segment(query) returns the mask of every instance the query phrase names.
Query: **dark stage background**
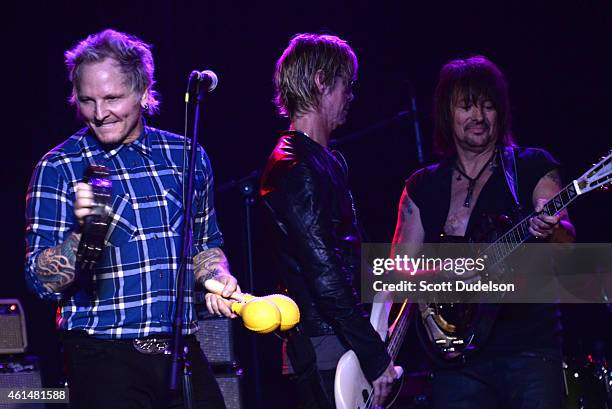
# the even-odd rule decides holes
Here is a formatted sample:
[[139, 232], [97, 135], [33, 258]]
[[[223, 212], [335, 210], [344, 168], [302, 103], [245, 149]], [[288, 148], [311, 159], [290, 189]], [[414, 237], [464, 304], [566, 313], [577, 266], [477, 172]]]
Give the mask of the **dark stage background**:
[[[148, 124], [179, 133], [183, 133], [183, 96], [187, 76], [192, 69], [213, 69], [219, 76], [219, 87], [206, 101], [200, 140], [212, 160], [217, 186], [228, 187], [217, 194], [216, 203], [232, 268], [245, 289], [260, 294], [272, 292], [274, 283], [266, 237], [254, 215], [255, 288], [248, 288], [245, 272], [242, 197], [238, 188], [225, 185], [261, 168], [275, 143], [277, 132], [286, 126], [286, 121], [278, 117], [271, 102], [274, 63], [292, 35], [299, 32], [329, 32], [347, 39], [357, 53], [360, 65], [359, 84], [347, 124], [334, 135], [340, 138], [359, 132], [409, 109], [410, 97], [416, 97], [427, 160], [433, 161], [429, 142], [431, 131], [430, 104], [440, 66], [449, 59], [476, 53], [487, 55], [503, 69], [510, 83], [515, 137], [519, 144], [546, 148], [563, 164], [567, 178], [578, 176], [611, 146], [612, 36], [609, 2], [451, 2], [362, 1], [342, 2], [312, 0], [307, 2], [103, 1], [23, 2], [6, 6], [3, 33], [3, 186], [3, 276], [0, 297], [17, 297], [25, 302], [32, 353], [42, 356], [48, 386], [60, 377], [60, 363], [53, 326], [54, 306], [42, 303], [26, 293], [23, 277], [24, 229], [24, 195], [33, 166], [43, 154], [81, 127], [67, 101], [71, 89], [63, 66], [63, 52], [87, 35], [109, 27], [131, 33], [154, 45], [157, 87], [161, 95], [161, 114], [150, 119]], [[368, 241], [389, 242], [394, 229], [397, 204], [405, 178], [419, 166], [416, 158], [414, 130], [411, 122], [403, 118], [363, 133], [363, 138], [340, 146], [349, 161], [351, 184]], [[604, 351], [610, 327], [610, 315], [602, 305], [563, 306], [567, 354]], [[597, 192], [580, 199], [569, 211], [581, 242], [610, 241], [610, 193]], [[289, 408], [290, 388], [279, 388], [279, 342], [273, 335], [258, 337], [262, 395], [267, 407]], [[253, 407], [253, 365], [245, 331], [238, 328], [237, 342], [246, 377], [248, 407]], [[407, 350], [405, 360], [422, 353]]]

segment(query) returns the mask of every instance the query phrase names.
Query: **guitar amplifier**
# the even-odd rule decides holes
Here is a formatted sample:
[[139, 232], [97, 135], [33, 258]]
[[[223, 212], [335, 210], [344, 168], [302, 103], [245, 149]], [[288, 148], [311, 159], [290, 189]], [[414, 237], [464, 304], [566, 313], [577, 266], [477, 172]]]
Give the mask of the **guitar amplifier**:
[[[37, 358], [30, 356], [24, 357], [10, 357], [10, 359], [0, 359], [0, 389], [23, 388], [42, 388], [42, 383]], [[41, 403], [15, 403], [13, 404], [0, 404], [0, 408], [15, 409], [44, 409], [45, 405]]]
[[0, 329], [0, 354], [13, 354], [25, 352], [27, 347], [26, 324], [23, 309], [19, 301], [15, 299], [0, 299]]
[[239, 368], [235, 358], [234, 347], [232, 320], [225, 317], [218, 317], [209, 313], [205, 306], [204, 297], [204, 292], [196, 292], [196, 311], [198, 319], [199, 328], [196, 336], [210, 364], [223, 396], [227, 409], [243, 409], [241, 382], [243, 371]]
[[215, 373], [215, 377], [221, 390], [227, 409], [243, 409], [241, 387], [242, 369], [237, 370], [225, 373]]
[[196, 337], [200, 343], [201, 347], [209, 362], [213, 367], [218, 366], [225, 366], [232, 367], [236, 366], [233, 337], [232, 320], [225, 317], [218, 317], [209, 313], [204, 306], [196, 304], [196, 308], [199, 328], [196, 334]]

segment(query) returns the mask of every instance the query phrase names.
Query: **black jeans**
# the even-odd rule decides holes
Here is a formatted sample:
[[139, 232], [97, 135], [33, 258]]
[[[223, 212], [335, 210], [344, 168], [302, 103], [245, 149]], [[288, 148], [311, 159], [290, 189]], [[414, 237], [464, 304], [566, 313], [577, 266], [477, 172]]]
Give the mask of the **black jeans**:
[[[110, 408], [123, 409], [150, 409], [183, 408], [182, 381], [177, 393], [169, 393], [169, 381], [170, 355], [159, 354], [155, 355], [144, 354], [136, 350], [131, 341], [101, 340], [68, 332], [64, 337], [64, 353], [69, 385], [71, 408], [81, 409], [106, 409]], [[212, 373], [207, 360], [195, 336], [189, 336], [184, 339], [189, 351], [187, 355], [191, 365], [194, 407], [204, 409], [226, 409], [225, 404], [218, 385]]]
[[335, 369], [329, 370], [315, 370], [311, 377], [294, 378], [296, 384], [298, 396], [300, 403], [300, 409], [330, 409], [335, 408], [334, 386], [335, 376]]
[[562, 366], [561, 359], [551, 354], [532, 352], [522, 352], [479, 361], [458, 369], [435, 370], [432, 388], [433, 409], [489, 409], [493, 408], [516, 409], [562, 409], [564, 396]]
[[330, 370], [320, 370], [317, 368], [316, 355], [313, 345], [309, 337], [304, 334], [297, 327], [289, 333], [286, 351], [290, 360], [295, 373], [292, 377], [296, 384], [298, 397], [300, 404], [300, 409], [335, 409], [334, 387], [335, 375], [335, 368]]

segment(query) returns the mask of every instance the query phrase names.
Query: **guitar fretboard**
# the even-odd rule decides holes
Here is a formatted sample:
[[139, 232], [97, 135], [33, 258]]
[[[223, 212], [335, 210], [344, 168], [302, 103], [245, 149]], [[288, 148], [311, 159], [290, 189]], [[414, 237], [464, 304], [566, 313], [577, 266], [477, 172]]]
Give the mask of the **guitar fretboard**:
[[392, 333], [387, 350], [392, 360], [395, 361], [399, 352], [399, 350], [403, 342], [409, 323], [410, 313], [410, 309], [413, 308], [408, 302], [404, 302], [401, 309], [400, 314], [395, 327]]
[[[529, 220], [533, 217], [537, 216], [538, 212], [533, 212], [512, 228], [484, 250], [483, 252], [487, 257], [488, 263], [495, 265], [501, 261], [515, 250], [521, 244], [532, 236], [529, 232]], [[542, 213], [549, 216], [555, 215], [568, 206], [579, 194], [576, 190], [574, 182], [572, 182], [546, 203], [543, 207]]]
[[[393, 330], [387, 347], [387, 351], [392, 361], [396, 361], [399, 350], [403, 342], [409, 323], [411, 305], [406, 301], [404, 301], [399, 317], [397, 318], [395, 326]], [[373, 399], [374, 389], [372, 388], [367, 397], [364, 408], [369, 409], [373, 409]]]

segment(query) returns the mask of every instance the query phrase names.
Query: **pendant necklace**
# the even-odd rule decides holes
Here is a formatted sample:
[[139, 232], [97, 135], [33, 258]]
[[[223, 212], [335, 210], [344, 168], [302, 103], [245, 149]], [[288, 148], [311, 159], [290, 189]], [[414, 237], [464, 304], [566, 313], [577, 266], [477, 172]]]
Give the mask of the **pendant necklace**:
[[466, 197], [464, 201], [464, 207], [470, 207], [472, 198], [476, 183], [481, 176], [489, 166], [492, 170], [495, 166], [494, 160], [497, 150], [495, 150], [489, 159], [480, 170], [477, 175], [473, 179], [469, 176], [461, 169], [462, 165], [457, 160], [455, 163], [454, 168], [459, 174], [456, 179], [458, 181], [462, 180], [462, 176], [468, 180], [468, 186], [467, 193]]

